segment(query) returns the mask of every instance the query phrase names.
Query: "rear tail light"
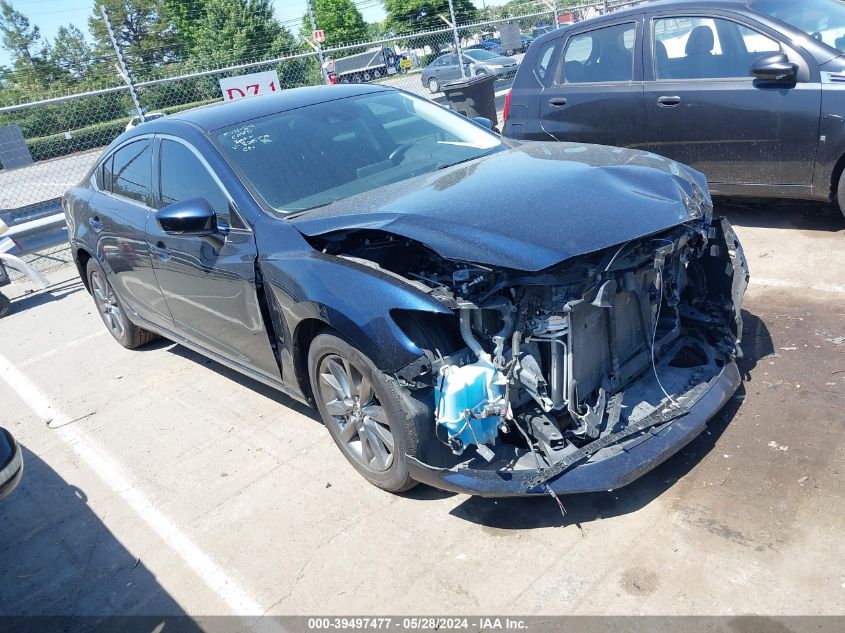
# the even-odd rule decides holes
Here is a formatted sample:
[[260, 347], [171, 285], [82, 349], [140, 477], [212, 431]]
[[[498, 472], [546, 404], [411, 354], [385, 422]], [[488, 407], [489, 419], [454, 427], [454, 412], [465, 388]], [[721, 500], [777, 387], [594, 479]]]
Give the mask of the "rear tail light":
[[506, 96], [503, 111], [503, 122], [507, 121], [511, 104], [512, 90], [509, 90]]

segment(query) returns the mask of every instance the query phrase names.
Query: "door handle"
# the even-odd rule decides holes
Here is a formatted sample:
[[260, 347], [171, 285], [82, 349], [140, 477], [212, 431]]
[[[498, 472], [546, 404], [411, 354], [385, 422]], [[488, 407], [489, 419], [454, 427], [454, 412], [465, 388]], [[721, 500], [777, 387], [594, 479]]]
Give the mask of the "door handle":
[[564, 97], [555, 97], [549, 99], [548, 103], [552, 106], [557, 107], [564, 107], [567, 103], [567, 99]]
[[169, 260], [171, 255], [170, 249], [168, 249], [163, 241], [158, 241], [155, 245], [151, 244], [149, 245], [152, 252], [156, 254], [161, 261], [165, 262]]
[[89, 218], [88, 222], [92, 229], [95, 233], [99, 233], [102, 231], [103, 227], [102, 223], [98, 215], [93, 217]]
[[676, 107], [681, 104], [682, 99], [678, 96], [662, 96], [657, 99], [658, 106], [666, 108], [671, 108]]

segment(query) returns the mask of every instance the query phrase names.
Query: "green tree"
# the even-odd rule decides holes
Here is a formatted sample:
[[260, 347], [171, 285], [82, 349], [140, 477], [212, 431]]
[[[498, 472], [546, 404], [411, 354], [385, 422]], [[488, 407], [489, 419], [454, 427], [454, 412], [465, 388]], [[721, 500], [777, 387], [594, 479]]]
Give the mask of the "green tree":
[[188, 53], [192, 50], [199, 29], [199, 25], [205, 17], [209, 0], [165, 0], [166, 16], [175, 28], [177, 38], [184, 53]]
[[75, 79], [80, 79], [85, 76], [90, 69], [94, 55], [92, 48], [81, 31], [74, 24], [67, 27], [63, 26], [59, 27], [54, 41], [52, 45], [50, 58], [55, 67]]
[[296, 43], [292, 35], [276, 21], [270, 0], [209, 0], [206, 5], [205, 15], [197, 25], [196, 38], [191, 56], [203, 67], [219, 67], [231, 64], [242, 63], [281, 55], [296, 48]]
[[107, 28], [99, 9], [100, 5], [105, 5], [119, 47], [127, 59], [130, 70], [137, 76], [148, 74], [155, 66], [178, 59], [180, 52], [175, 27], [169, 19], [167, 6], [164, 0], [95, 0], [94, 10], [88, 21], [89, 28], [94, 38], [99, 54], [106, 55], [113, 54]]
[[10, 52], [13, 62], [23, 60], [31, 65], [35, 62], [36, 54], [33, 50], [40, 42], [40, 31], [38, 26], [30, 24], [29, 20], [25, 15], [18, 11], [6, 0], [0, 0], [0, 44]]
[[[326, 40], [323, 46], [330, 47], [365, 41], [368, 39], [368, 26], [360, 12], [352, 0], [312, 0], [312, 10], [317, 29], [324, 30]], [[311, 23], [307, 12], [303, 17], [302, 36], [310, 38], [312, 33]]]
[[[449, 5], [448, 0], [384, 0], [384, 5], [387, 15], [384, 25], [398, 35], [421, 30], [438, 28], [446, 26], [439, 16], [450, 19]], [[460, 24], [477, 20], [478, 12], [472, 0], [453, 0], [453, 5], [457, 22]]]

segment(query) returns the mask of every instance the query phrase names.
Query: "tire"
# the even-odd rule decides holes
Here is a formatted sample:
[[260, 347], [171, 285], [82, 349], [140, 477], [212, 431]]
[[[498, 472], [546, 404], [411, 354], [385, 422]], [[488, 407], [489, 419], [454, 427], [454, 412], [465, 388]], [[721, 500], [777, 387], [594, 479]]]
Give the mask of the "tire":
[[[371, 360], [344, 340], [333, 335], [323, 333], [314, 338], [309, 350], [308, 367], [312, 390], [318, 410], [335, 443], [352, 466], [372, 484], [386, 491], [396, 493], [405, 491], [417, 485], [409, 476], [406, 454], [416, 456], [418, 448], [418, 439], [414, 416], [408, 403], [410, 396], [396, 381], [378, 370]], [[360, 400], [362, 396], [368, 400], [362, 407]]]
[[440, 87], [439, 83], [437, 79], [433, 77], [430, 77], [427, 83], [427, 86], [430, 92], [434, 94], [440, 91]]
[[89, 287], [96, 306], [105, 326], [116, 341], [128, 349], [134, 349], [142, 346], [158, 338], [157, 334], [143, 329], [132, 323], [113, 288], [95, 259], [91, 258], [87, 263], [86, 272]]
[[844, 217], [845, 215], [845, 170], [839, 180], [837, 191], [837, 199], [839, 208]]
[[11, 314], [13, 310], [10, 299], [1, 293], [0, 294], [0, 318], [6, 317]]

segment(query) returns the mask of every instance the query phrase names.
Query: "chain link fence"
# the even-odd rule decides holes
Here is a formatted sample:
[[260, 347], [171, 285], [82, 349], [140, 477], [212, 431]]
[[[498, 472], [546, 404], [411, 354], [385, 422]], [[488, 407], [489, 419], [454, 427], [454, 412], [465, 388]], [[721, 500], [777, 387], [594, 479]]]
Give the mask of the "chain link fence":
[[[132, 94], [133, 88], [143, 114], [172, 113], [222, 100], [220, 79], [275, 69], [281, 89], [325, 83], [377, 83], [395, 87], [443, 102], [443, 84], [476, 74], [496, 72], [496, 94], [502, 99], [530, 42], [539, 33], [554, 27], [555, 20], [545, 1], [528, 5], [529, 13], [500, 20], [454, 25], [443, 19], [443, 27], [376, 40], [323, 49], [323, 70], [316, 46], [299, 45], [299, 50], [250, 49], [236, 53], [215, 50], [216, 65], [197, 68], [196, 62], [171, 59], [166, 48], [141, 54], [118, 50], [112, 55], [90, 60], [100, 69], [102, 88], [76, 94], [50, 95], [47, 90], [42, 100], [26, 103], [0, 103], [0, 219], [12, 226], [61, 212], [60, 200], [64, 191], [80, 181], [106, 146], [128, 127], [141, 121]], [[559, 8], [561, 19], [580, 20], [640, 2], [636, 1], [600, 1]], [[43, 271], [71, 260], [66, 247], [60, 246], [26, 256]], [[501, 55], [513, 60], [505, 65], [490, 65], [487, 60]], [[129, 76], [122, 75], [121, 60]], [[150, 55], [159, 61], [151, 64]]]

